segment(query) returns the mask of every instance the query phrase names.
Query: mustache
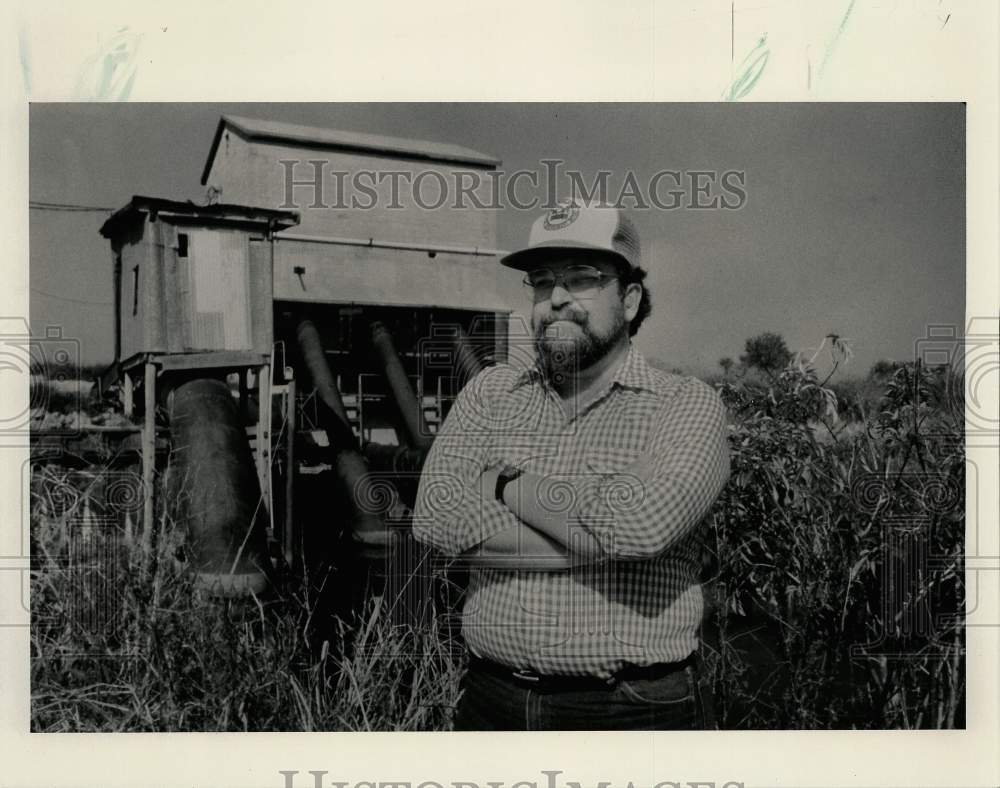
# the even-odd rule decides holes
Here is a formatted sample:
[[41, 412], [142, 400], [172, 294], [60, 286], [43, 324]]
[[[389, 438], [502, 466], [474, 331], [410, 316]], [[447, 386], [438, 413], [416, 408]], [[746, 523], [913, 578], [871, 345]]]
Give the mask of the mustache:
[[588, 321], [585, 314], [569, 311], [563, 314], [552, 314], [540, 320], [539, 325], [543, 329], [557, 322], [572, 322], [583, 325]]

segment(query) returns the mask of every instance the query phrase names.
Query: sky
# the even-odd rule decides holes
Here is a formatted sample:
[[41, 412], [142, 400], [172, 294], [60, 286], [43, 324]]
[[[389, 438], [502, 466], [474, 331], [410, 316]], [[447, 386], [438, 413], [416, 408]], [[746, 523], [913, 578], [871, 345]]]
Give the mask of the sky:
[[[457, 144], [496, 156], [505, 172], [523, 169], [544, 174], [543, 159], [559, 159], [590, 183], [601, 169], [609, 172], [610, 194], [617, 195], [631, 171], [642, 190], [659, 171], [740, 172], [745, 198], [736, 209], [683, 207], [668, 209], [624, 203], [639, 229], [654, 309], [636, 340], [640, 350], [663, 365], [699, 374], [717, 372], [720, 357], [739, 358], [747, 338], [766, 331], [780, 333], [793, 351], [815, 349], [829, 332], [847, 338], [856, 354], [845, 374], [864, 375], [877, 359], [913, 359], [915, 345], [933, 324], [963, 327], [965, 310], [965, 107], [960, 104], [590, 104], [323, 104], [32, 104], [30, 112], [30, 201], [119, 208], [135, 193], [204, 202], [200, 177], [217, 122], [225, 114]], [[110, 362], [114, 350], [111, 248], [98, 233], [106, 212], [35, 210], [30, 211], [30, 320], [34, 334], [58, 324], [65, 336], [79, 339], [83, 362]], [[531, 223], [542, 210], [498, 210], [498, 247], [509, 250], [524, 244]], [[528, 304], [517, 274], [497, 266], [498, 280], [514, 311]], [[738, 202], [735, 192], [722, 191], [717, 179], [709, 196]], [[673, 180], [667, 179], [659, 191], [663, 204]]]

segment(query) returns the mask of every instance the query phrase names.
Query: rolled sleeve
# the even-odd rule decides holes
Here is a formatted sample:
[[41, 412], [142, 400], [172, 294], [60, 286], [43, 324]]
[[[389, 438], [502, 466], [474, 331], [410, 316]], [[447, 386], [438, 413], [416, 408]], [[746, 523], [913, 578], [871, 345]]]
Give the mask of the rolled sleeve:
[[730, 476], [725, 409], [715, 391], [699, 380], [690, 378], [666, 406], [656, 421], [644, 452], [647, 461], [638, 470], [626, 469], [621, 472], [600, 474], [581, 487], [570, 519], [597, 537], [610, 559], [647, 559], [662, 554], [705, 518]]

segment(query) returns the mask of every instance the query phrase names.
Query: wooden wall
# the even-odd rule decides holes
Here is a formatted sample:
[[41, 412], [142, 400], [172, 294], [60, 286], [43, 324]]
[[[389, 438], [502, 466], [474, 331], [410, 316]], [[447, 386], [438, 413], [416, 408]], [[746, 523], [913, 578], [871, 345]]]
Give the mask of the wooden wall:
[[478, 311], [507, 311], [508, 307], [497, 290], [496, 270], [500, 265], [495, 257], [439, 254], [432, 258], [425, 252], [305, 243], [280, 238], [275, 244], [274, 295], [275, 299], [308, 302], [376, 304], [410, 306], [435, 306]]
[[[274, 297], [283, 300], [441, 306], [489, 311], [510, 309], [497, 289], [497, 257], [438, 253], [432, 258], [426, 252], [291, 242], [295, 234], [445, 246], [496, 248], [496, 211], [454, 207], [453, 172], [470, 167], [248, 140], [228, 128], [220, 141], [207, 185], [222, 189], [221, 202], [287, 209], [284, 160], [298, 161], [293, 173], [297, 181], [310, 179], [314, 172], [309, 160], [323, 161], [324, 182], [319, 199], [329, 207], [339, 200], [332, 172], [393, 171], [416, 173], [433, 170], [449, 180], [450, 202], [438, 209], [425, 209], [415, 202], [405, 180], [398, 191], [398, 209], [391, 207], [391, 186], [387, 180], [377, 187], [379, 198], [373, 209], [311, 207], [316, 191], [311, 187], [296, 187], [293, 194], [302, 219], [300, 225], [280, 235], [275, 247]], [[488, 203], [490, 187], [486, 169], [477, 170], [483, 182], [477, 193], [482, 201]], [[424, 202], [436, 200], [438, 182], [427, 178]], [[295, 273], [296, 266], [306, 269], [302, 277]], [[357, 199], [367, 201], [366, 195], [356, 192]], [[339, 198], [350, 201], [350, 190]]]
[[[230, 127], [223, 134], [207, 183], [222, 190], [221, 202], [296, 210], [301, 212], [301, 224], [290, 233], [372, 238], [401, 242], [492, 248], [496, 246], [496, 210], [455, 207], [454, 173], [459, 170], [478, 174], [483, 182], [476, 192], [482, 202], [489, 204], [491, 188], [487, 170], [463, 165], [430, 162], [261, 141], [246, 141]], [[387, 179], [374, 187], [379, 195], [376, 206], [370, 209], [331, 207], [312, 207], [315, 190], [311, 187], [295, 187], [294, 206], [286, 204], [286, 175], [282, 160], [298, 161], [293, 171], [295, 180], [311, 180], [315, 171], [309, 160], [322, 161], [324, 175], [321, 203], [332, 207], [339, 201], [332, 171], [355, 173], [362, 170], [406, 172], [414, 179], [420, 172], [433, 171], [448, 181], [449, 201], [440, 208], [424, 209], [411, 197], [411, 189], [404, 179], [398, 192], [400, 209], [391, 207], [391, 184]], [[423, 200], [424, 204], [437, 202], [438, 182], [435, 176], [424, 176]], [[351, 193], [366, 204], [370, 198], [358, 190], [349, 189], [342, 199], [349, 204]]]
[[[233, 350], [270, 353], [273, 333], [272, 324], [273, 282], [271, 241], [246, 230], [219, 227], [175, 225], [165, 220], [144, 223], [142, 233], [125, 241], [121, 249], [121, 359], [143, 352], [152, 353]], [[179, 253], [186, 244], [186, 254]]]

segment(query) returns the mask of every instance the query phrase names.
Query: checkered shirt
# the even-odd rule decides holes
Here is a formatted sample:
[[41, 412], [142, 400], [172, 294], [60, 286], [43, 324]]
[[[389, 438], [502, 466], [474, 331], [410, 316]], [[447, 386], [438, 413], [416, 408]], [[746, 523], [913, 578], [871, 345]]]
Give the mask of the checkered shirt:
[[[518, 525], [518, 518], [501, 502], [481, 499], [474, 484], [484, 469], [500, 462], [549, 478], [548, 499], [540, 503], [551, 511], [567, 512], [571, 530], [584, 529], [601, 542], [606, 559], [557, 572], [473, 567], [463, 610], [463, 635], [474, 654], [506, 665], [547, 675], [593, 675], [607, 678], [629, 663], [642, 665], [680, 660], [695, 650], [704, 605], [699, 581], [701, 525], [729, 475], [725, 409], [716, 393], [702, 381], [653, 369], [632, 346], [609, 387], [572, 418], [566, 416], [558, 396], [537, 372], [499, 364], [482, 372], [461, 391], [434, 442], [422, 472], [413, 522], [414, 537], [450, 556], [459, 555], [501, 531]], [[652, 458], [652, 473], [640, 478], [627, 467], [643, 454]]]

